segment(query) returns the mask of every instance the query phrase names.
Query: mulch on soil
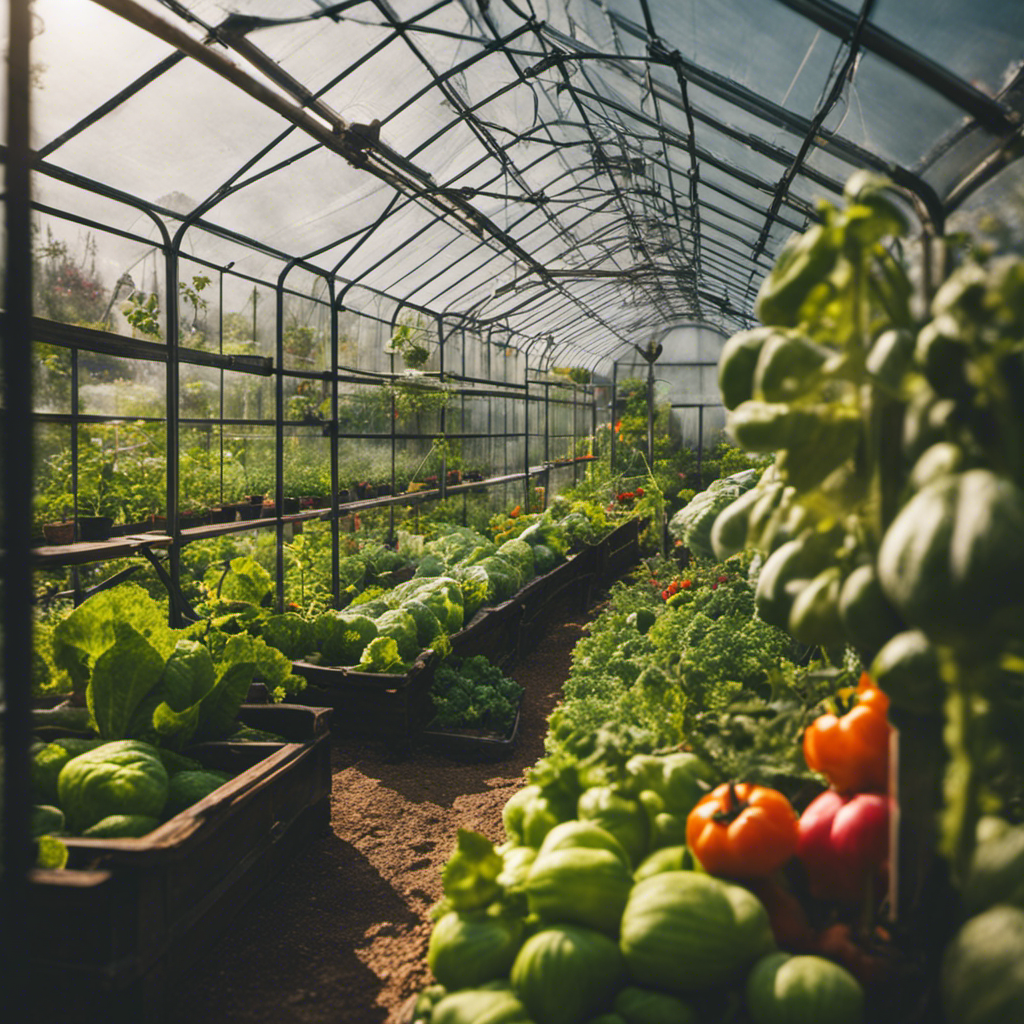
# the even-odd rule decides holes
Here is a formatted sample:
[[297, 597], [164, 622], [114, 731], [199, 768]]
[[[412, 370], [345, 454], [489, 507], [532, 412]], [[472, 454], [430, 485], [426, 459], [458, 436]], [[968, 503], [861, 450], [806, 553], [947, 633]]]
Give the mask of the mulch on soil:
[[572, 650], [590, 618], [572, 606], [554, 618], [542, 642], [509, 673], [525, 687], [518, 742], [512, 758], [495, 763], [465, 764], [420, 749], [397, 763], [381, 742], [344, 739], [332, 751], [333, 788], [330, 832], [295, 857], [284, 871], [242, 910], [226, 933], [180, 984], [180, 994], [169, 1018], [195, 1024], [399, 1024], [403, 1004], [430, 980], [425, 961], [430, 930], [429, 909], [441, 895], [440, 870], [452, 849], [458, 827], [479, 831], [498, 843], [504, 839], [500, 813], [506, 801], [523, 783], [523, 773], [542, 756], [547, 718], [568, 675]]

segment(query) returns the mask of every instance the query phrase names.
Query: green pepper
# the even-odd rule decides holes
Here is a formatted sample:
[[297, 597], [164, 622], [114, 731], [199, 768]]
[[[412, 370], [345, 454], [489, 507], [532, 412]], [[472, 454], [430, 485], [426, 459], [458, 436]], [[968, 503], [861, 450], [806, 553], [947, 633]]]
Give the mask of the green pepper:
[[848, 642], [858, 651], [862, 658], [870, 659], [892, 636], [905, 628], [905, 624], [885, 596], [873, 564], [865, 564], [854, 569], [843, 583], [840, 593], [838, 609]]
[[915, 338], [908, 330], [887, 330], [878, 337], [873, 344], [866, 360], [866, 369], [874, 377], [876, 382], [890, 392], [898, 391], [905, 374], [911, 365], [914, 352]]
[[762, 284], [755, 305], [755, 313], [763, 323], [784, 326], [796, 326], [800, 321], [801, 308], [809, 293], [831, 272], [840, 255], [841, 233], [833, 225], [816, 224], [803, 234], [789, 241], [778, 258], [775, 267]]
[[768, 557], [761, 569], [755, 593], [755, 603], [758, 614], [763, 621], [787, 629], [794, 599], [813, 577], [831, 562], [834, 542], [828, 535], [807, 531], [803, 536], [783, 544]]
[[759, 452], [772, 452], [786, 447], [792, 434], [793, 413], [788, 405], [781, 403], [770, 403], [754, 400], [741, 402], [730, 414], [728, 420], [728, 429], [737, 445], [746, 451]]
[[753, 396], [753, 379], [760, 352], [767, 341], [776, 335], [776, 329], [769, 327], [761, 327], [736, 333], [724, 345], [719, 358], [718, 377], [723, 405], [730, 410]]
[[863, 434], [862, 421], [857, 410], [848, 406], [832, 404], [804, 409], [793, 410], [789, 420], [789, 436], [784, 459], [780, 459], [777, 464], [780, 474], [785, 481], [801, 491], [809, 490], [819, 484], [854, 454]]
[[839, 614], [839, 596], [842, 583], [842, 572], [836, 565], [823, 570], [803, 587], [795, 597], [788, 618], [788, 629], [792, 636], [800, 642], [809, 646], [828, 646], [840, 643], [846, 638]]
[[[863, 169], [853, 173], [846, 182], [843, 194], [848, 203], [865, 208], [869, 211], [872, 224], [871, 242], [887, 236], [904, 236], [909, 229], [908, 221], [897, 203], [897, 194], [890, 179], [876, 173]], [[850, 216], [852, 207], [847, 207], [846, 216]]]
[[893, 706], [922, 715], [938, 715], [942, 713], [945, 690], [941, 677], [937, 650], [924, 633], [918, 630], [908, 630], [896, 634], [878, 652], [871, 663], [870, 676], [888, 697]]
[[798, 334], [786, 334], [778, 333], [766, 341], [760, 350], [754, 374], [753, 385], [754, 396], [767, 402], [779, 402], [788, 401], [807, 392], [815, 382], [817, 374], [834, 353], [830, 350]]

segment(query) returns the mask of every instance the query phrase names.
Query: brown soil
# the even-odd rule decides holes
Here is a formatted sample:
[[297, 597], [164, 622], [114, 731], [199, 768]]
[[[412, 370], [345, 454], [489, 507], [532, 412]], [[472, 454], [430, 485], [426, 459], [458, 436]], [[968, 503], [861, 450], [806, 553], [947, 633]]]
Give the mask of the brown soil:
[[429, 909], [441, 895], [440, 869], [450, 853], [459, 827], [480, 831], [496, 842], [504, 840], [500, 812], [510, 795], [523, 784], [524, 771], [542, 755], [546, 720], [568, 675], [571, 652], [589, 617], [569, 608], [554, 618], [544, 640], [509, 673], [526, 688], [515, 755], [493, 764], [465, 764], [420, 749], [397, 763], [379, 741], [342, 740], [334, 747], [331, 832], [298, 855], [285, 870], [238, 915], [228, 932], [181, 982], [181, 993], [169, 1018], [197, 1024], [396, 1024], [408, 999], [430, 980], [425, 960], [430, 928]]

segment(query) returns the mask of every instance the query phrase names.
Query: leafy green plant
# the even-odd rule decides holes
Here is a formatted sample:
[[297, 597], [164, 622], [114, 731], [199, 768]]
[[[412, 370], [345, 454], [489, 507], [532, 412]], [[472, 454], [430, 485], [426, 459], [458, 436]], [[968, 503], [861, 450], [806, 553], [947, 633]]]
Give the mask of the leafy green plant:
[[444, 729], [482, 729], [506, 736], [512, 727], [523, 690], [520, 685], [507, 677], [482, 654], [464, 660], [458, 664], [447, 661], [437, 669], [431, 688], [431, 698], [435, 714], [434, 725]]

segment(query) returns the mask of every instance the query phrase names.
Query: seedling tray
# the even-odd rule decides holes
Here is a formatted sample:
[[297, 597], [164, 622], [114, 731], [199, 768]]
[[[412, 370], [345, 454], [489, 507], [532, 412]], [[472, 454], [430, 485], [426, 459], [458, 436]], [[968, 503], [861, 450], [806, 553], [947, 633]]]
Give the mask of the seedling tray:
[[506, 736], [480, 730], [464, 729], [446, 729], [430, 726], [423, 730], [420, 738], [424, 745], [438, 753], [460, 761], [479, 762], [499, 761], [513, 754], [518, 736], [521, 713], [521, 698], [511, 730]]
[[243, 706], [238, 716], [245, 725], [283, 735], [287, 743], [208, 742], [187, 750], [207, 767], [241, 773], [141, 839], [68, 838], [69, 870], [34, 872], [30, 889], [30, 914], [23, 933], [33, 962], [32, 1007], [25, 1019], [35, 1024], [163, 1024], [173, 985], [229, 925], [233, 916], [301, 846], [328, 825], [330, 785], [328, 709], [285, 705]]

